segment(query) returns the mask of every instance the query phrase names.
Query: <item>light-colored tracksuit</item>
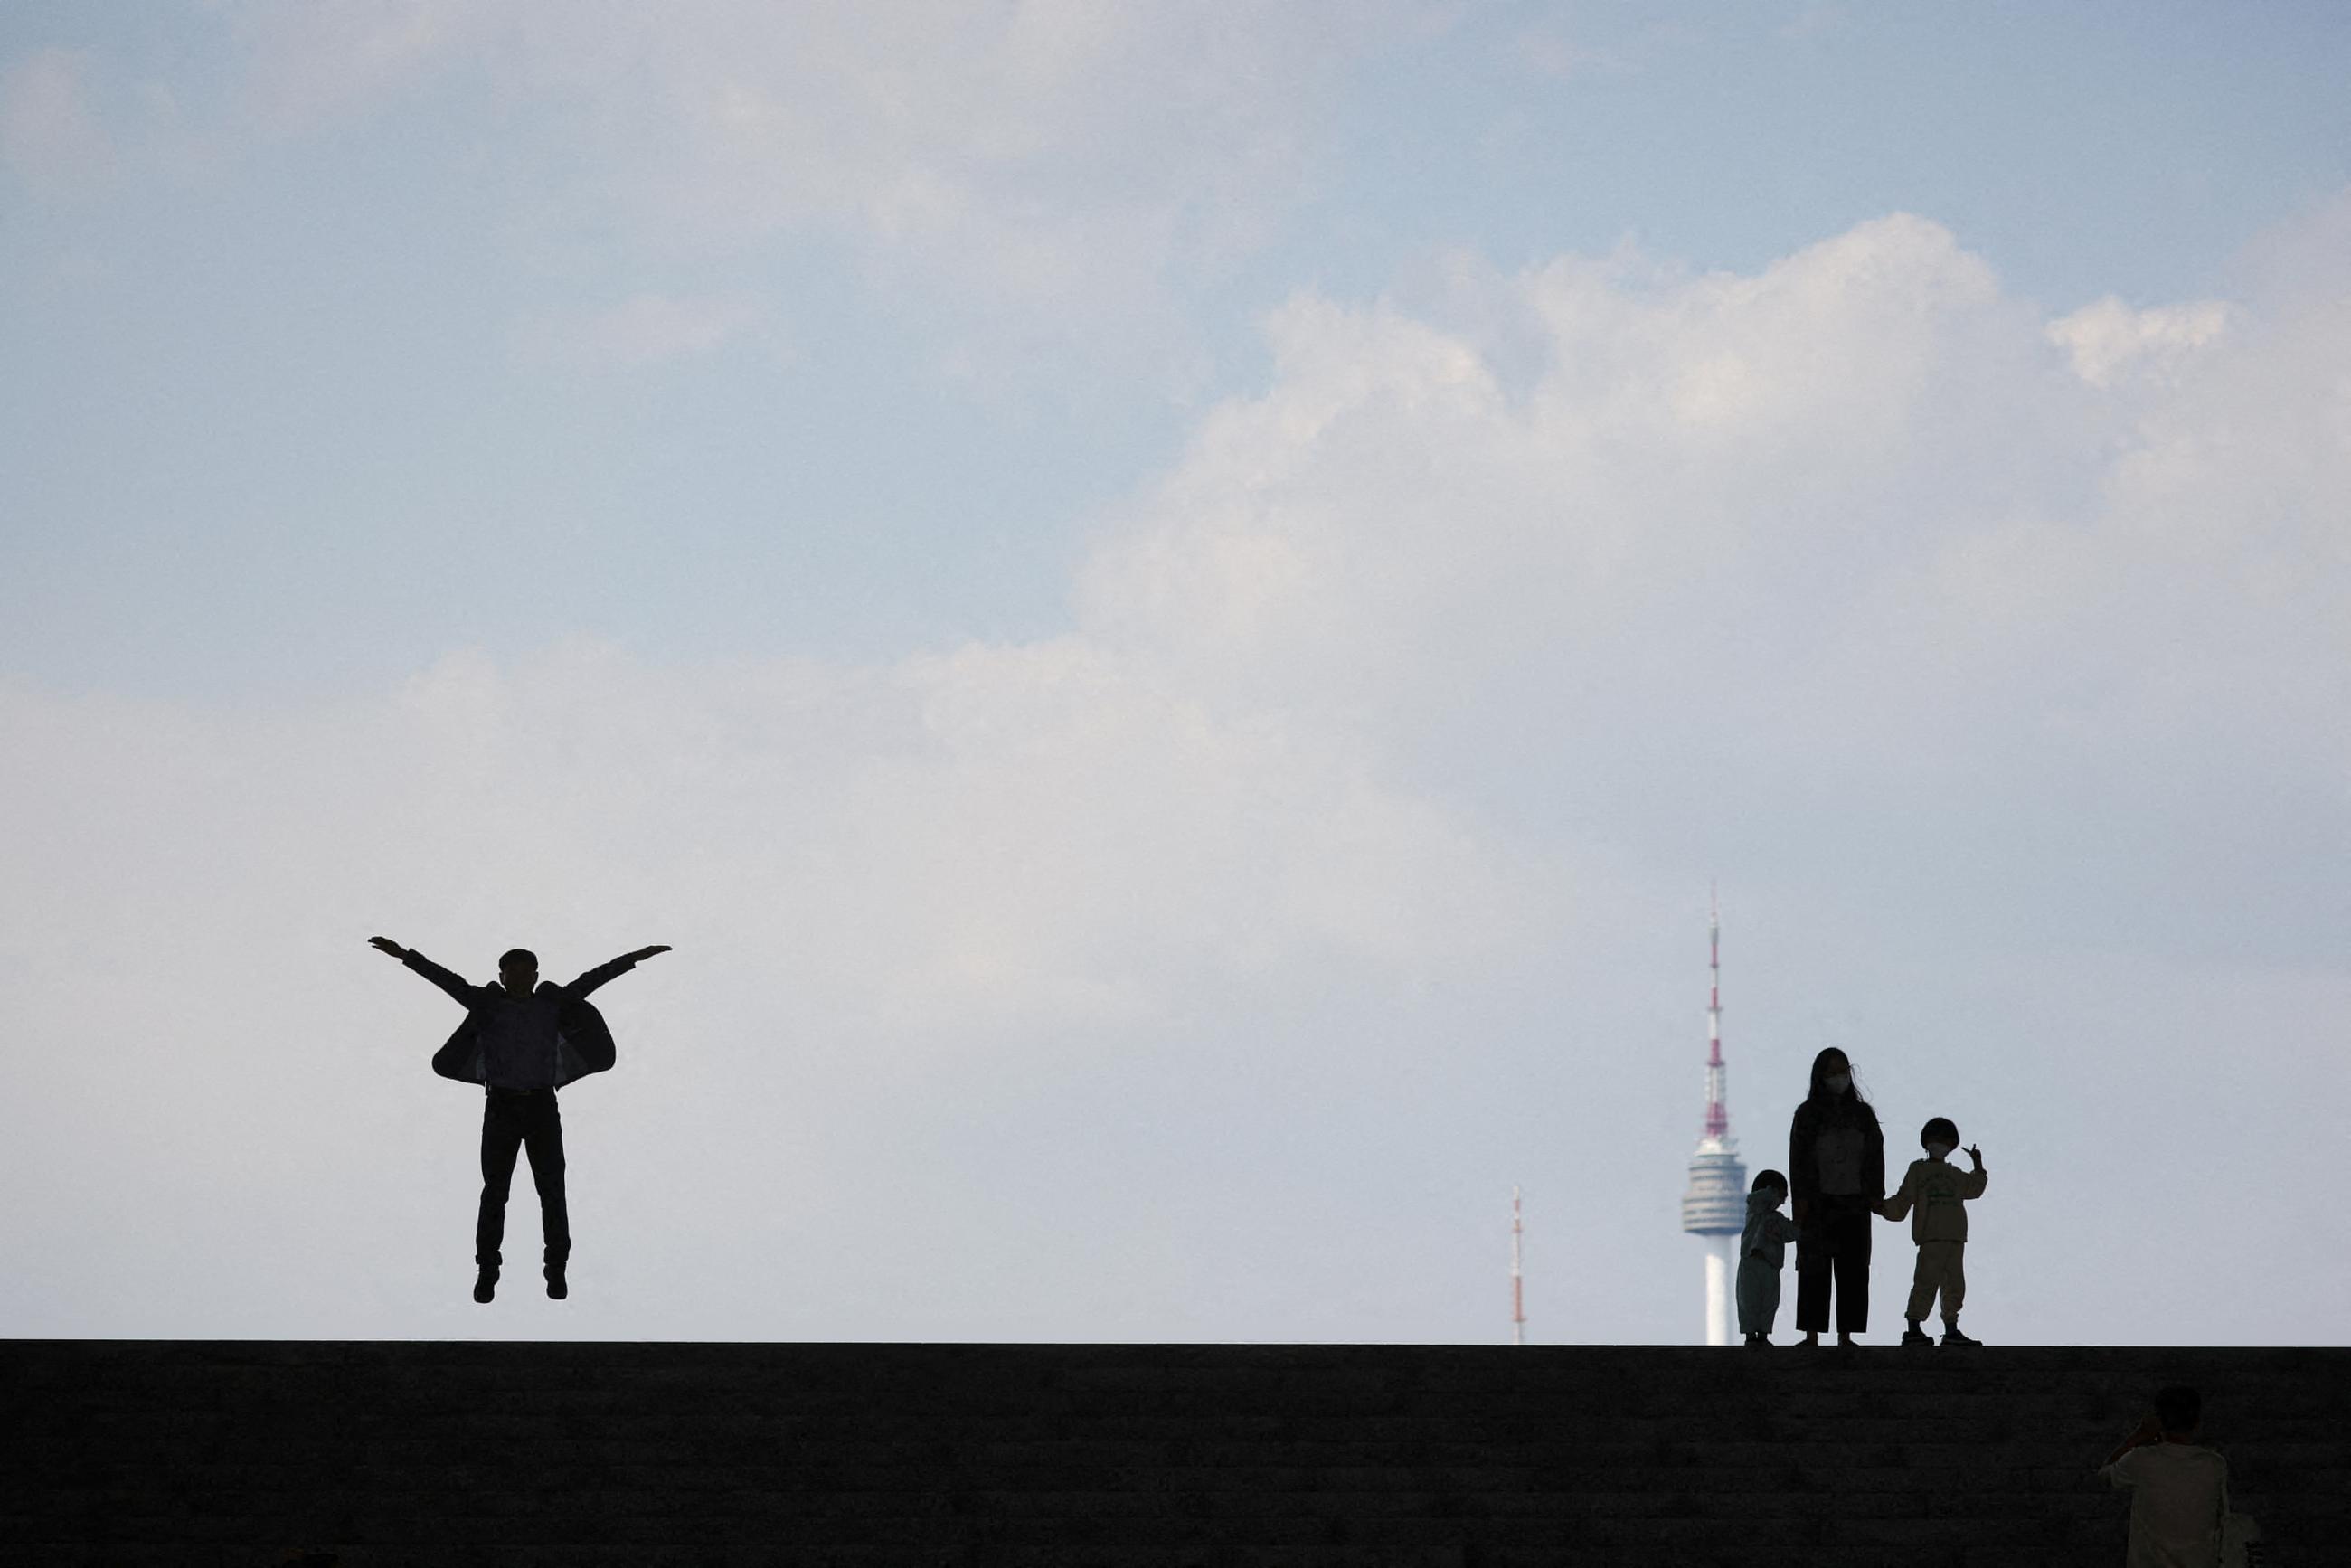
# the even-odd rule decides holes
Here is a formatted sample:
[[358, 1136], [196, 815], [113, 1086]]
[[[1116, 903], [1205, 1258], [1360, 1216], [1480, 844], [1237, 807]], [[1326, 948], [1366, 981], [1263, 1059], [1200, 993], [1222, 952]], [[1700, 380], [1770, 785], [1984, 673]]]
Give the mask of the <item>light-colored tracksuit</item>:
[[1892, 1221], [1909, 1214], [1919, 1255], [1905, 1317], [1914, 1323], [1923, 1321], [1939, 1293], [1945, 1322], [1956, 1321], [1966, 1296], [1963, 1258], [1968, 1228], [1965, 1201], [1982, 1196], [1989, 1177], [1981, 1166], [1965, 1172], [1943, 1160], [1928, 1157], [1912, 1162], [1897, 1190], [1884, 1201], [1877, 1212]]
[[1782, 1292], [1781, 1276], [1786, 1243], [1799, 1238], [1795, 1223], [1776, 1210], [1782, 1195], [1769, 1187], [1750, 1192], [1746, 1224], [1740, 1239], [1736, 1295], [1740, 1333], [1768, 1335], [1772, 1332]]

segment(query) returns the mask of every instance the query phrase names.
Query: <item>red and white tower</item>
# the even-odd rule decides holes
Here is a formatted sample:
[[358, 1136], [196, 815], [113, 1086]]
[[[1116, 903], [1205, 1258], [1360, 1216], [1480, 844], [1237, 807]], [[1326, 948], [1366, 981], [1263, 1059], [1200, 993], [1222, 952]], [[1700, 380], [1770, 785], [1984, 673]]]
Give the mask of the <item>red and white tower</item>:
[[1708, 1009], [1707, 1105], [1702, 1134], [1689, 1165], [1689, 1185], [1682, 1201], [1682, 1229], [1700, 1237], [1705, 1245], [1706, 1343], [1731, 1343], [1733, 1323], [1731, 1302], [1736, 1239], [1744, 1228], [1748, 1177], [1729, 1132], [1725, 1086], [1726, 1070], [1721, 1052], [1719, 904], [1709, 891], [1709, 999]]

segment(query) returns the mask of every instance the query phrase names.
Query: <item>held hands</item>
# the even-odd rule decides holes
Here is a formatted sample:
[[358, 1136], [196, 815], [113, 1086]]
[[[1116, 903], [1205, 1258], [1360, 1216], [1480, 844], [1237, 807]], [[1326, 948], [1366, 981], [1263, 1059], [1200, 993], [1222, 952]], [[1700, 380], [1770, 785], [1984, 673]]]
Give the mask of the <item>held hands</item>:
[[657, 945], [640, 949], [623, 956], [631, 961], [641, 961], [653, 956], [673, 950], [670, 946], [664, 945]]
[[381, 936], [369, 938], [369, 946], [396, 959], [404, 960], [409, 955], [409, 950], [391, 939]]

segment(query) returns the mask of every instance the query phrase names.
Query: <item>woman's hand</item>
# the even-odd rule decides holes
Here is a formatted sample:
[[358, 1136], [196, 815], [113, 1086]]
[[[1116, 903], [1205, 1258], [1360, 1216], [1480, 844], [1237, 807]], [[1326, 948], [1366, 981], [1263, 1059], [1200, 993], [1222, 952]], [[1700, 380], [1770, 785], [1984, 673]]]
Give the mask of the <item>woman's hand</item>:
[[652, 946], [635, 951], [626, 956], [631, 961], [642, 961], [653, 956], [673, 950], [669, 946]]
[[380, 951], [397, 959], [404, 960], [408, 954], [408, 950], [391, 939], [380, 936], [369, 938], [369, 945]]

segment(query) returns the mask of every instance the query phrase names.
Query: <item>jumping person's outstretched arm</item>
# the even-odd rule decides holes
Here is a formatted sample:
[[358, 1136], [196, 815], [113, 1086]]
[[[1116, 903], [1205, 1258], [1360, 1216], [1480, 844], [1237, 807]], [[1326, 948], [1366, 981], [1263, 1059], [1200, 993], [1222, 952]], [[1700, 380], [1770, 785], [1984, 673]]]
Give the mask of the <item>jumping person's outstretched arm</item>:
[[460, 977], [428, 959], [413, 948], [404, 948], [390, 939], [379, 936], [370, 938], [370, 946], [402, 961], [406, 966], [441, 988], [462, 1005], [471, 1008], [475, 1005], [476, 989]]
[[574, 1000], [582, 998], [607, 982], [632, 969], [637, 963], [653, 956], [672, 950], [668, 946], [650, 946], [620, 956], [584, 973], [561, 988], [565, 995]]

